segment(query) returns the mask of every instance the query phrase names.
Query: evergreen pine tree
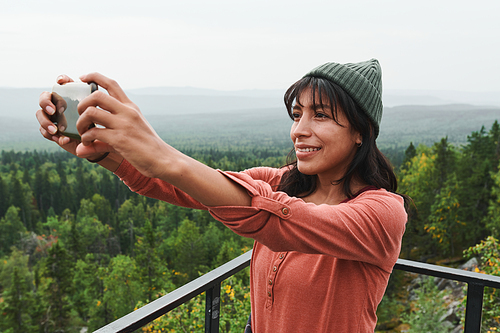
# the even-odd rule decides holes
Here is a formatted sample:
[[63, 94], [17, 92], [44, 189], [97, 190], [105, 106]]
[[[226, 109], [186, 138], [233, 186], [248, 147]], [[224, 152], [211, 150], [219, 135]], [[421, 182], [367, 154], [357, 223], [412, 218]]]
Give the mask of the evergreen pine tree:
[[178, 281], [175, 281], [177, 285], [183, 284], [198, 277], [200, 272], [205, 272], [209, 269], [206, 260], [206, 252], [205, 243], [199, 229], [194, 222], [186, 218], [181, 223], [176, 233], [172, 234], [168, 240], [170, 251], [173, 257], [174, 269], [179, 272], [186, 274], [186, 278], [183, 278], [181, 275], [177, 276]]
[[483, 126], [480, 131], [474, 132], [467, 138], [468, 144], [463, 147], [460, 163], [458, 163], [457, 174], [461, 184], [462, 191], [459, 200], [461, 204], [460, 214], [463, 216], [461, 220], [471, 224], [475, 228], [471, 229], [473, 238], [470, 247], [485, 238], [488, 233], [485, 228], [485, 222], [484, 218], [487, 214], [489, 205], [492, 195], [491, 191], [493, 184], [492, 174], [498, 168], [498, 161], [495, 156], [496, 145], [493, 139], [486, 131]]
[[42, 274], [48, 281], [45, 286], [44, 295], [44, 299], [46, 306], [50, 308], [50, 312], [47, 313], [46, 323], [51, 327], [47, 328], [52, 331], [66, 330], [70, 323], [71, 309], [69, 298], [73, 291], [73, 284], [72, 286], [74, 261], [66, 249], [61, 246], [59, 242], [55, 242], [48, 252], [48, 256], [45, 260], [44, 269]]
[[47, 170], [43, 170], [40, 168], [38, 168], [35, 174], [34, 189], [34, 193], [36, 201], [38, 205], [38, 208], [43, 218], [47, 216], [47, 212], [52, 205], [51, 190], [51, 185], [49, 181], [49, 178]]
[[4, 217], [0, 219], [0, 258], [2, 255], [9, 254], [11, 246], [15, 245], [21, 240], [22, 236], [26, 231], [26, 229], [23, 224], [19, 217], [19, 208], [11, 205], [7, 211]]
[[3, 301], [0, 305], [0, 310], [3, 315], [2, 323], [0, 325], [6, 332], [12, 331], [13, 332], [32, 332], [35, 328], [32, 324], [31, 310], [33, 305], [32, 300], [32, 293], [26, 280], [26, 276], [23, 275], [19, 267], [13, 267], [10, 287], [5, 289], [3, 293]]
[[500, 125], [496, 119], [492, 127], [489, 132], [489, 136], [493, 146], [494, 152], [494, 160], [498, 163], [493, 163], [495, 173], [499, 169], [498, 165], [500, 160]]
[[141, 285], [137, 273], [136, 263], [134, 259], [128, 256], [123, 255], [119, 255], [113, 258], [112, 258], [108, 267], [107, 274], [103, 277], [105, 293], [104, 294], [103, 303], [107, 304], [110, 316], [113, 320], [117, 319], [133, 311], [137, 303], [141, 297]]
[[4, 300], [0, 302], [0, 332], [36, 332], [36, 327], [32, 326], [38, 322], [39, 317], [36, 312], [36, 295], [34, 294], [33, 275], [30, 271], [29, 266], [29, 257], [19, 250], [14, 249], [8, 258], [6, 256], [0, 264], [0, 282], [3, 292], [0, 298]]
[[4, 216], [9, 206], [9, 199], [7, 186], [2, 177], [0, 175], [0, 218]]
[[453, 146], [449, 144], [447, 137], [441, 139], [440, 143], [435, 143], [433, 147], [433, 152], [437, 155], [434, 164], [436, 169], [437, 175], [435, 187], [435, 191], [436, 195], [440, 191], [447, 179], [448, 175], [455, 171], [456, 166], [457, 156], [456, 151]]
[[10, 205], [12, 205], [20, 209], [21, 210], [26, 207], [25, 206], [25, 197], [21, 182], [19, 180], [16, 176], [11, 179], [11, 195]]
[[408, 164], [410, 164], [413, 157], [415, 157], [417, 153], [415, 146], [414, 147], [413, 142], [410, 142], [410, 144], [405, 151], [405, 154], [403, 162], [401, 167], [406, 170], [408, 168]]
[[57, 198], [54, 203], [56, 214], [61, 214], [63, 210], [68, 208], [76, 212], [77, 206], [73, 205], [71, 199], [73, 196], [71, 189], [68, 183], [67, 176], [62, 163], [59, 159], [56, 169], [60, 179], [60, 183], [59, 184], [58, 189], [55, 194]]
[[148, 219], [141, 231], [144, 236], [138, 237], [135, 246], [135, 257], [139, 278], [142, 284], [143, 292], [145, 296], [145, 301], [149, 303], [159, 297], [159, 292], [164, 291], [170, 291], [173, 287], [169, 280], [170, 274], [164, 262], [158, 255], [158, 248], [162, 240], [162, 236], [161, 232], [153, 230], [151, 222]]

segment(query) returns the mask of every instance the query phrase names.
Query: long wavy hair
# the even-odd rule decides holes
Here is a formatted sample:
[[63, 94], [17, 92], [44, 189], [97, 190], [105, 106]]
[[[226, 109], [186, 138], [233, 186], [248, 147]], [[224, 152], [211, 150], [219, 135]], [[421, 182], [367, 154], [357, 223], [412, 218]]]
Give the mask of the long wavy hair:
[[[344, 193], [347, 198], [352, 198], [354, 194], [351, 187], [353, 180], [358, 179], [364, 183], [377, 188], [383, 188], [396, 194], [397, 188], [397, 178], [390, 163], [377, 147], [376, 142], [377, 133], [371, 120], [366, 114], [342, 88], [326, 79], [315, 77], [304, 77], [291, 86], [284, 95], [284, 100], [289, 116], [293, 121], [293, 103], [300, 103], [301, 94], [310, 89], [313, 97], [313, 106], [330, 105], [334, 121], [338, 122], [338, 115], [339, 110], [344, 113], [352, 128], [362, 135], [362, 144], [357, 150], [354, 157], [342, 178], [333, 181], [332, 184], [342, 184]], [[317, 175], [304, 175], [297, 169], [297, 161], [293, 148], [287, 156], [287, 165], [289, 169], [283, 176], [277, 189], [286, 193], [291, 196], [300, 197], [305, 197], [311, 194], [316, 190], [317, 182]], [[407, 204], [407, 197], [403, 196]]]

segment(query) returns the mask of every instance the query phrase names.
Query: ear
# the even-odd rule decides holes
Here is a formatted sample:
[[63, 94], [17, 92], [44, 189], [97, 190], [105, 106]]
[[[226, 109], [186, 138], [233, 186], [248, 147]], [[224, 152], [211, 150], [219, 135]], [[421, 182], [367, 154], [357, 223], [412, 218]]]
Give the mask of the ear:
[[359, 148], [363, 143], [363, 138], [361, 134], [362, 133], [360, 133], [356, 131], [354, 136], [355, 142]]

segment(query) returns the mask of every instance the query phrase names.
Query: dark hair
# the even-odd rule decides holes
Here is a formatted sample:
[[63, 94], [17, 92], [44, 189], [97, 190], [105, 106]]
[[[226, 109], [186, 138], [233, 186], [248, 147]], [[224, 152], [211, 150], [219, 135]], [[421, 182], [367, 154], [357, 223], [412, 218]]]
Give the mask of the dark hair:
[[[344, 193], [348, 198], [352, 198], [354, 194], [351, 189], [351, 183], [357, 177], [366, 184], [387, 190], [396, 193], [397, 189], [397, 178], [390, 163], [376, 146], [376, 133], [374, 125], [366, 114], [342, 88], [326, 79], [315, 77], [304, 77], [291, 86], [284, 95], [284, 100], [289, 115], [293, 120], [292, 111], [294, 103], [300, 103], [300, 97], [303, 92], [310, 89], [313, 97], [313, 106], [320, 105], [323, 109], [323, 104], [330, 104], [333, 118], [338, 123], [338, 108], [342, 110], [353, 129], [362, 135], [362, 144], [358, 149], [345, 174], [341, 179], [334, 180], [332, 184], [342, 184]], [[283, 176], [278, 189], [291, 196], [304, 197], [313, 193], [316, 188], [316, 175], [304, 175], [298, 170], [293, 148], [287, 156], [287, 165], [290, 169]]]

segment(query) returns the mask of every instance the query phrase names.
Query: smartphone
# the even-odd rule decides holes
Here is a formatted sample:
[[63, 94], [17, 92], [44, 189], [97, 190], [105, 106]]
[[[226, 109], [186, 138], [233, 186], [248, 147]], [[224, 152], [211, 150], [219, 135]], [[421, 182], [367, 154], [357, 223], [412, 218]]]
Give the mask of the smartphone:
[[50, 118], [53, 123], [57, 125], [59, 132], [63, 135], [74, 139], [81, 140], [81, 138], [77, 130], [76, 125], [79, 115], [77, 108], [80, 101], [98, 89], [97, 83], [71, 82], [61, 85], [55, 84], [52, 89], [52, 103], [55, 105], [56, 111]]

